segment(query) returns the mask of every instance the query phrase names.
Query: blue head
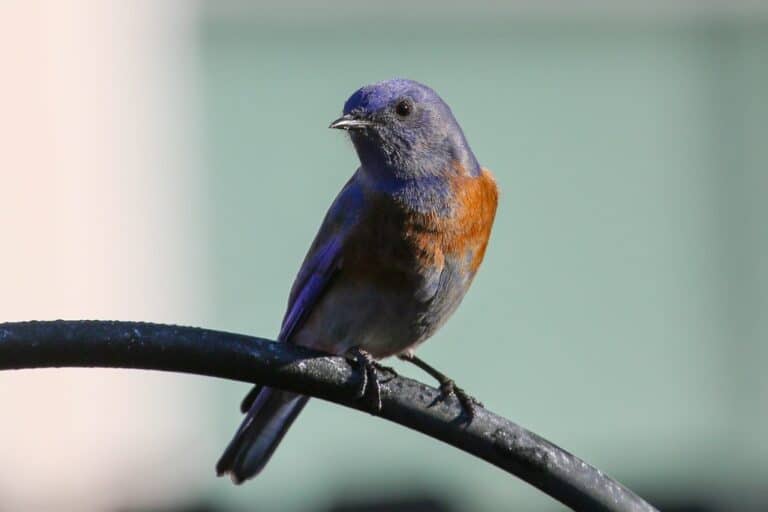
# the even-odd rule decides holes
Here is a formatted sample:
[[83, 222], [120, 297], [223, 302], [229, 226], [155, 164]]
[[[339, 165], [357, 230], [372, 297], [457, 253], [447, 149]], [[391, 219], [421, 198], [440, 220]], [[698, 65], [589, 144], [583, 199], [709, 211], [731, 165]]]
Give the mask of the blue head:
[[355, 92], [345, 103], [342, 117], [332, 123], [330, 127], [348, 130], [364, 169], [377, 173], [384, 173], [398, 179], [441, 176], [452, 173], [463, 172], [475, 175], [479, 173], [479, 166], [467, 143], [463, 133], [447, 104], [430, 88], [415, 81], [403, 79], [392, 79], [363, 87]]

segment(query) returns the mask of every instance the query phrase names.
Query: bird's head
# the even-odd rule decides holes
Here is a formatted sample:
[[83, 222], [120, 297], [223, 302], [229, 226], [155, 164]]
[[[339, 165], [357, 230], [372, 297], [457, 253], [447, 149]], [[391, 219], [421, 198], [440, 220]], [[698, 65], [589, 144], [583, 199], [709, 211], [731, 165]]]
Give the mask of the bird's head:
[[392, 79], [359, 88], [345, 103], [342, 117], [331, 123], [330, 127], [347, 130], [357, 151], [364, 168], [379, 172], [393, 174], [398, 178], [406, 179], [427, 176], [438, 176], [453, 172], [478, 173], [479, 166], [467, 143], [463, 133], [447, 104], [430, 88], [415, 81], [403, 79]]

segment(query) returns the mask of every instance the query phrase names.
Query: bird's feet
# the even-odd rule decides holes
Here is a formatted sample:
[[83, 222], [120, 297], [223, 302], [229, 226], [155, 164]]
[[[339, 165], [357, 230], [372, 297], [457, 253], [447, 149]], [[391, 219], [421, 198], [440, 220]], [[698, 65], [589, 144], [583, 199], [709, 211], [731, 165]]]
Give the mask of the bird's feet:
[[441, 401], [452, 395], [456, 397], [463, 411], [467, 416], [470, 423], [476, 415], [478, 407], [483, 407], [483, 404], [460, 388], [456, 386], [454, 381], [410, 352], [407, 352], [397, 356], [402, 360], [409, 362], [417, 366], [426, 372], [438, 381], [441, 393], [437, 400]]
[[443, 400], [449, 396], [454, 395], [459, 402], [462, 409], [467, 415], [470, 423], [475, 418], [478, 407], [483, 407], [482, 403], [467, 393], [461, 388], [455, 385], [455, 382], [451, 379], [446, 379], [440, 383], [441, 399]]
[[382, 410], [381, 392], [378, 372], [387, 373], [393, 376], [397, 376], [395, 370], [376, 361], [371, 354], [357, 347], [353, 347], [347, 351], [346, 356], [355, 364], [360, 368], [362, 375], [361, 383], [356, 395], [358, 399], [366, 398], [368, 403], [371, 414], [377, 414]]

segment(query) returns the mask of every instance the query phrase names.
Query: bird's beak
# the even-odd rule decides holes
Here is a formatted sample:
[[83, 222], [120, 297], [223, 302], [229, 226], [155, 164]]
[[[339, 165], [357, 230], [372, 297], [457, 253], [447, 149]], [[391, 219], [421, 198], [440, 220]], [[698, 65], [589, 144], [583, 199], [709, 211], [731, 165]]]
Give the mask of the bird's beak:
[[346, 114], [332, 122], [328, 128], [348, 130], [359, 130], [367, 128], [373, 124], [371, 121], [358, 117], [352, 114]]

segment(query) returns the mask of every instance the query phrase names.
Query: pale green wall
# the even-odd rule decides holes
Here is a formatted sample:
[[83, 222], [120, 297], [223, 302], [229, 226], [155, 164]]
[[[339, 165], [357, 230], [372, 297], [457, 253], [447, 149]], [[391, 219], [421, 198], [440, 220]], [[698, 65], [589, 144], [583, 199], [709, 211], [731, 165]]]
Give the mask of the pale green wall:
[[[481, 162], [494, 171], [504, 194], [485, 266], [459, 312], [420, 354], [452, 376], [494, 410], [542, 434], [642, 492], [672, 496], [707, 492], [720, 497], [768, 479], [768, 447], [749, 444], [768, 429], [768, 386], [764, 375], [768, 276], [765, 196], [768, 189], [768, 23], [515, 23], [489, 19], [471, 24], [445, 23], [384, 24], [369, 20], [293, 24], [222, 20], [205, 22], [201, 35], [202, 98], [210, 200], [212, 312], [217, 327], [272, 337], [277, 332], [289, 286], [327, 206], [356, 165], [355, 155], [342, 134], [325, 129], [357, 86], [392, 76], [407, 76], [432, 85], [452, 106]], [[524, 510], [552, 510], [558, 506], [538, 492], [483, 463], [398, 426], [316, 401], [306, 411], [260, 479], [238, 490], [219, 480], [208, 491], [229, 502], [276, 509], [316, 510], [341, 493], [384, 494], [429, 488], [477, 511], [522, 506]], [[247, 386], [222, 383], [211, 410], [220, 417], [216, 441], [223, 446], [239, 420], [236, 406]]]

